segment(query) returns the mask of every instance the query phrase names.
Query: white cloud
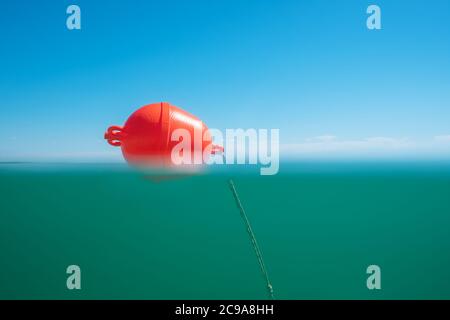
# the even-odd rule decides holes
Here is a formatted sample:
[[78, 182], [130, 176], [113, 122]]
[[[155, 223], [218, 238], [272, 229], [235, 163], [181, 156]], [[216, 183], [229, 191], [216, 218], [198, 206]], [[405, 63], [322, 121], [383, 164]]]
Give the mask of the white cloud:
[[341, 139], [332, 135], [326, 135], [304, 139], [301, 143], [287, 144], [280, 145], [280, 151], [282, 156], [297, 156], [301, 157], [318, 156], [366, 156], [389, 155], [395, 155], [410, 152], [414, 152], [417, 146], [415, 142], [408, 138], [397, 138], [380, 136], [357, 139]]
[[305, 139], [305, 141], [310, 142], [315, 142], [313, 141], [320, 142], [329, 142], [333, 141], [337, 139], [337, 137], [333, 135], [322, 135], [317, 137], [309, 138]]
[[437, 135], [439, 136], [435, 136], [434, 139], [435, 141], [440, 142], [449, 143], [450, 141], [450, 135]]

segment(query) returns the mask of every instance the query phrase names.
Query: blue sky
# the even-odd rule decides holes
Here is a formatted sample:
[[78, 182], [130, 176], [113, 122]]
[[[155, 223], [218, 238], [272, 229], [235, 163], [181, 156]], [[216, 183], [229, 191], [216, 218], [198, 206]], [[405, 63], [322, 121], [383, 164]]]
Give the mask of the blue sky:
[[[110, 124], [122, 124], [135, 109], [151, 102], [168, 101], [198, 116], [212, 128], [279, 128], [283, 153], [297, 157], [360, 156], [450, 157], [450, 0], [376, 1], [347, 0], [271, 1], [123, 1], [4, 1], [0, 7], [0, 136], [0, 160], [55, 159], [81, 159], [102, 160], [120, 156], [119, 150], [107, 145], [102, 134]], [[382, 12], [382, 30], [372, 32], [366, 28], [366, 8], [371, 4], [380, 5]], [[69, 31], [66, 27], [66, 7], [74, 3], [81, 7], [82, 30]]]

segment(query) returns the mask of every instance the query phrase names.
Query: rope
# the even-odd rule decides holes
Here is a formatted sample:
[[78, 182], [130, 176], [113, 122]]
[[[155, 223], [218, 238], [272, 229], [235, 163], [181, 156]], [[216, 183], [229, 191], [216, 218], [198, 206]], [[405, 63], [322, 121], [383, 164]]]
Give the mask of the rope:
[[249, 220], [247, 216], [240, 200], [233, 181], [231, 178], [228, 183], [240, 212], [240, 214], [246, 226], [248, 234], [251, 240], [252, 245], [255, 251], [258, 261], [261, 270], [265, 279], [268, 292], [269, 298], [273, 300], [274, 296], [273, 288], [269, 279], [268, 273], [265, 266], [263, 259], [262, 254], [257, 243], [256, 238], [252, 230]]

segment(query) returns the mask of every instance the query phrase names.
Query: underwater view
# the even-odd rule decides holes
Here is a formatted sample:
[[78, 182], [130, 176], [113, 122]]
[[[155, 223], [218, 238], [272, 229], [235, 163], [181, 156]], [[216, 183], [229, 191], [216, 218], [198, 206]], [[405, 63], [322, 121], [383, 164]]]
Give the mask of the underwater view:
[[[302, 162], [298, 163], [281, 163], [279, 175], [260, 176], [257, 170], [219, 169], [200, 175], [155, 182], [121, 164], [80, 164], [4, 163], [0, 165], [0, 205], [1, 299], [266, 299], [267, 295], [257, 261], [227, 182], [233, 180], [261, 248], [277, 299], [450, 299], [450, 234], [450, 162]], [[70, 291], [66, 289], [64, 269], [73, 262], [80, 266], [83, 276], [82, 291]], [[366, 267], [372, 264], [380, 265], [383, 273], [382, 291], [374, 292], [366, 289]]]

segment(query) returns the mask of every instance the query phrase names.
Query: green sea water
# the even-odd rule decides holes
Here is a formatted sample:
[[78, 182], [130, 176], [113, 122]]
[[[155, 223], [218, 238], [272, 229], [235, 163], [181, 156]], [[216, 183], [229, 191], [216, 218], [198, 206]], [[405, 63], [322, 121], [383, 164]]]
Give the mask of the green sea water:
[[[258, 240], [277, 299], [450, 299], [450, 163], [418, 163], [310, 163], [282, 164], [279, 175], [262, 177], [254, 171], [223, 170], [202, 175], [155, 182], [121, 165], [13, 164], [0, 164], [0, 299], [266, 299], [265, 284], [249, 239], [226, 180], [232, 177]], [[68, 290], [66, 286], [66, 267], [73, 264], [81, 267], [81, 290]], [[368, 290], [366, 286], [366, 268], [373, 263], [381, 268], [381, 290]]]

